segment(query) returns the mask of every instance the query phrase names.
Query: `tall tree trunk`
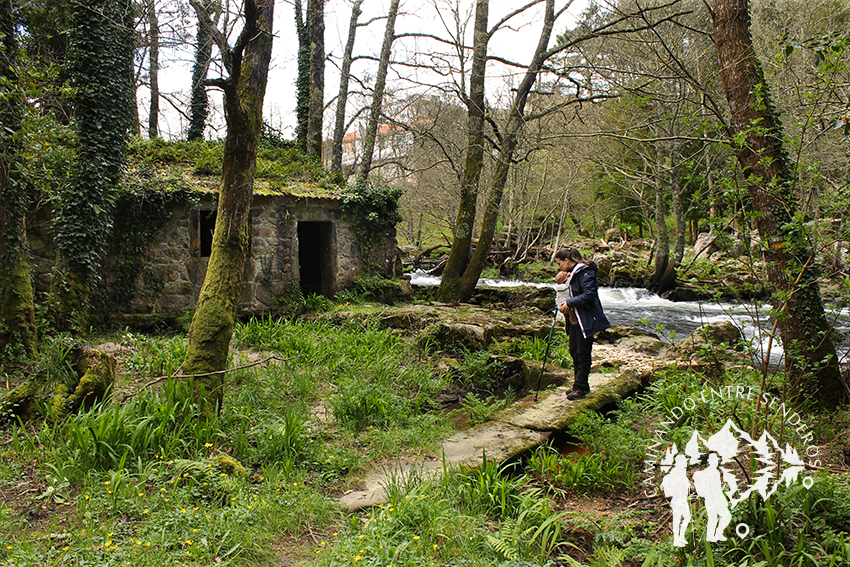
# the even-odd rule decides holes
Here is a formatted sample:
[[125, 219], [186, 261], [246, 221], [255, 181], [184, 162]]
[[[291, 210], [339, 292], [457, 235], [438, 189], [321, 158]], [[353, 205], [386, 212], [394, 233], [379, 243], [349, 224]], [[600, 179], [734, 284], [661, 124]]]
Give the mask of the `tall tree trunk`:
[[150, 139], [154, 139], [158, 137], [158, 125], [159, 103], [160, 94], [158, 81], [159, 63], [159, 28], [156, 3], [156, 0], [148, 0], [147, 5], [149, 29], [149, 66], [150, 102], [148, 126], [148, 135]]
[[[192, 74], [192, 86], [190, 104], [190, 117], [187, 137], [188, 141], [203, 140], [209, 106], [208, 96], [205, 82], [209, 68], [212, 50], [212, 40], [205, 26], [199, 21], [196, 34], [195, 57]], [[211, 7], [211, 2], [203, 2], [204, 11], [208, 14]]]
[[311, 58], [310, 37], [306, 18], [303, 14], [302, 0], [294, 0], [296, 28], [296, 33], [298, 40], [296, 89], [296, 122], [295, 139], [297, 147], [307, 153], [308, 126], [310, 111], [310, 64]]
[[446, 302], [457, 300], [461, 284], [461, 278], [469, 262], [475, 221], [480, 179], [484, 164], [485, 85], [487, 51], [490, 35], [488, 30], [489, 0], [477, 0], [475, 17], [472, 65], [470, 70], [469, 93], [467, 104], [467, 118], [468, 146], [466, 150], [464, 167], [460, 183], [460, 200], [451, 249], [436, 296], [438, 300]]
[[814, 251], [807, 240], [798, 233], [803, 227], [791, 224], [798, 207], [794, 196], [792, 167], [783, 146], [783, 129], [769, 97], [768, 87], [754, 49], [750, 32], [747, 0], [716, 0], [713, 13], [714, 39], [721, 70], [721, 78], [730, 108], [735, 137], [740, 142], [735, 149], [746, 181], [752, 209], [757, 213], [756, 222], [763, 245], [771, 291], [778, 314], [778, 323], [785, 352], [786, 369], [791, 383], [790, 395], [801, 401], [810, 400], [827, 407], [833, 407], [847, 399], [848, 387], [841, 378], [832, 334], [826, 319], [813, 261]]
[[[227, 129], [223, 152], [222, 175], [210, 260], [189, 331], [189, 345], [183, 364], [183, 373], [190, 375], [207, 374], [225, 369], [229, 361], [229, 346], [242, 283], [249, 236], [248, 228], [257, 150], [262, 124], [262, 111], [272, 47], [273, 0], [245, 1], [245, 26], [234, 47], [230, 50], [225, 65], [230, 77], [210, 82], [224, 90], [224, 106]], [[224, 391], [224, 374], [215, 374], [195, 378], [196, 395], [200, 396], [203, 388], [204, 412], [208, 415], [220, 408]], [[192, 6], [210, 28], [212, 24], [200, 5], [193, 1]]]
[[0, 12], [0, 42], [0, 120], [0, 262], [4, 268], [0, 273], [0, 367], [5, 362], [22, 354], [30, 357], [35, 354], [37, 342], [33, 296], [25, 233], [25, 215], [27, 207], [27, 194], [21, 178], [21, 165], [18, 161], [23, 148], [18, 136], [23, 109], [23, 96], [19, 89], [17, 48], [11, 0], [3, 0]]
[[141, 136], [141, 125], [138, 105], [137, 96], [137, 83], [134, 79], [131, 89], [132, 91], [130, 94], [128, 104], [129, 102], [130, 121], [129, 130], [132, 135]]
[[392, 47], [395, 37], [395, 22], [398, 14], [399, 0], [391, 0], [380, 57], [369, 117], [364, 138], [363, 159], [356, 183], [361, 186], [366, 184], [371, 169], [378, 128], [382, 111], [382, 104], [388, 70], [390, 62]]
[[[672, 257], [668, 254], [667, 265], [655, 288], [656, 293], [662, 293], [675, 287], [676, 271], [681, 264], [684, 254], [685, 242], [687, 227], [682, 200], [682, 192], [679, 186], [678, 171], [679, 154], [675, 142], [671, 141], [669, 148], [669, 184], [671, 193], [672, 209], [676, 224], [675, 240]], [[674, 122], [672, 135], [675, 135], [675, 124]], [[668, 236], [668, 248], [669, 246], [669, 234]]]
[[308, 154], [321, 158], [323, 141], [324, 84], [325, 47], [324, 42], [324, 0], [308, 0], [307, 17], [307, 24], [310, 41], [310, 68], [309, 109], [306, 146]]
[[493, 179], [486, 198], [481, 231], [477, 245], [462, 276], [458, 290], [458, 301], [468, 301], [472, 294], [489, 255], [489, 251], [497, 228], [499, 209], [516, 147], [525, 122], [525, 108], [528, 97], [542, 67], [548, 56], [547, 50], [555, 20], [554, 9], [554, 0], [546, 0], [544, 15], [543, 28], [531, 62], [521, 82], [517, 88], [513, 103], [510, 109], [508, 123], [503, 136], [503, 141], [497, 160]]
[[669, 235], [666, 223], [666, 215], [664, 183], [660, 181], [656, 184], [655, 216], [656, 226], [655, 252], [654, 261], [654, 269], [650, 279], [650, 289], [657, 291], [668, 265], [670, 248], [669, 243]]
[[352, 9], [347, 41], [344, 50], [340, 79], [340, 83], [335, 116], [335, 123], [331, 151], [331, 162], [330, 171], [337, 173], [342, 173], [342, 143], [345, 132], [346, 107], [350, 77], [350, 73], [358, 19], [361, 13], [361, 5], [363, 0], [355, 0]]
[[76, 104], [76, 127], [79, 140], [72, 189], [63, 197], [56, 219], [56, 236], [60, 257], [51, 287], [57, 328], [79, 332], [86, 327], [91, 287], [98, 274], [112, 221], [111, 193], [119, 181], [126, 151], [130, 115], [128, 101], [132, 88], [133, 27], [131, 6], [129, 0], [91, 0], [84, 3], [72, 3], [74, 58], [73, 64], [73, 82], [77, 89]]

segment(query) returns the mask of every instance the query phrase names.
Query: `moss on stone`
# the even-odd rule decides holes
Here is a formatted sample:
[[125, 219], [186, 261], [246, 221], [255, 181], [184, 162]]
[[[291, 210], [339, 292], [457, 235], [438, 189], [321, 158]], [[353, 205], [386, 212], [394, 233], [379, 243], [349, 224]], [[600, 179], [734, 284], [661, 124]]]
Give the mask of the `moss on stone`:
[[232, 476], [239, 477], [244, 477], [246, 473], [245, 467], [237, 460], [231, 456], [226, 454], [219, 454], [210, 459], [219, 465], [223, 471]]
[[90, 290], [88, 279], [84, 274], [77, 270], [66, 270], [58, 269], [54, 271], [51, 287], [49, 303], [52, 318], [57, 329], [61, 331], [66, 331], [78, 334], [86, 327]]
[[7, 280], [4, 278], [5, 285], [0, 296], [0, 312], [2, 316], [0, 323], [0, 360], [3, 353], [7, 352], [7, 347], [18, 346], [13, 350], [31, 357], [35, 355], [37, 339], [34, 310], [33, 292], [30, 276], [29, 262], [24, 254], [19, 254], [18, 260]]

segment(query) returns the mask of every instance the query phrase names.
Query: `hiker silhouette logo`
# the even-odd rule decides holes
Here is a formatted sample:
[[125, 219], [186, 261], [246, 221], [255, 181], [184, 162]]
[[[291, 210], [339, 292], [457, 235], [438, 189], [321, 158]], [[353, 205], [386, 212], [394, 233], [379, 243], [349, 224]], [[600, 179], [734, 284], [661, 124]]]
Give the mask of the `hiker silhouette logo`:
[[[732, 510], [756, 491], [766, 502], [784, 482], [787, 487], [798, 481], [806, 463], [789, 443], [783, 449], [770, 433], [764, 432], [756, 439], [736, 426], [731, 420], [727, 420], [723, 428], [705, 440], [696, 430], [682, 451], [674, 444], [668, 448], [659, 462], [662, 478], [660, 486], [671, 507], [672, 516], [673, 546], [684, 547], [687, 543], [685, 536], [691, 517], [691, 501], [701, 499], [707, 516], [706, 540], [710, 542], [726, 541], [725, 532], [732, 519]], [[748, 453], [758, 463], [756, 473], [749, 479], [741, 479], [736, 474], [736, 456]], [[735, 527], [736, 534], [743, 539], [749, 534], [749, 526], [742, 523]], [[810, 476], [802, 480], [806, 489], [810, 488], [813, 482]]]

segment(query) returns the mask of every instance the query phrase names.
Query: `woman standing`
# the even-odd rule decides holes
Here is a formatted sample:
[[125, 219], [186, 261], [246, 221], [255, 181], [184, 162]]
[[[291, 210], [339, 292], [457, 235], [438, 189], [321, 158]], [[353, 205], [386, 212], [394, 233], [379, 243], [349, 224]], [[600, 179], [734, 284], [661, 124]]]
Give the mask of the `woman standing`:
[[572, 389], [567, 392], [567, 400], [577, 400], [583, 398], [591, 392], [588, 380], [591, 366], [591, 357], [594, 335], [611, 325], [605, 316], [598, 296], [597, 267], [595, 263], [585, 260], [577, 248], [566, 247], [559, 250], [554, 256], [560, 272], [555, 277], [556, 300], [557, 308], [565, 315], [570, 353], [574, 368], [574, 383]]

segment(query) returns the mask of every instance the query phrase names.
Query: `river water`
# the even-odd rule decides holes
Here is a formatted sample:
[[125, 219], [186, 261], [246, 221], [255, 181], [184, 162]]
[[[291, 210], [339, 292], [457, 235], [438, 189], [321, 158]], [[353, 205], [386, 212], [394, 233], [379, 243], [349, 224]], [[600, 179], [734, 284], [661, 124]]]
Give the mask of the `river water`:
[[[681, 338], [703, 325], [714, 322], [729, 321], [736, 325], [753, 347], [755, 365], [762, 367], [767, 359], [771, 372], [783, 364], [783, 352], [778, 337], [770, 341], [770, 334], [775, 322], [768, 315], [771, 305], [745, 302], [736, 303], [696, 302], [673, 302], [641, 288], [616, 288], [604, 287], [599, 289], [599, 296], [605, 313], [612, 325], [631, 324], [653, 330], [666, 341]], [[828, 318], [841, 336], [838, 348], [842, 363], [847, 363], [850, 355], [850, 310], [829, 309]], [[530, 286], [541, 288], [552, 288], [552, 284], [531, 283], [514, 280], [497, 280], [483, 279], [478, 281], [478, 286], [505, 287]], [[440, 278], [416, 271], [411, 274], [411, 285], [432, 286], [439, 284]], [[554, 301], [554, 288], [551, 295]]]

